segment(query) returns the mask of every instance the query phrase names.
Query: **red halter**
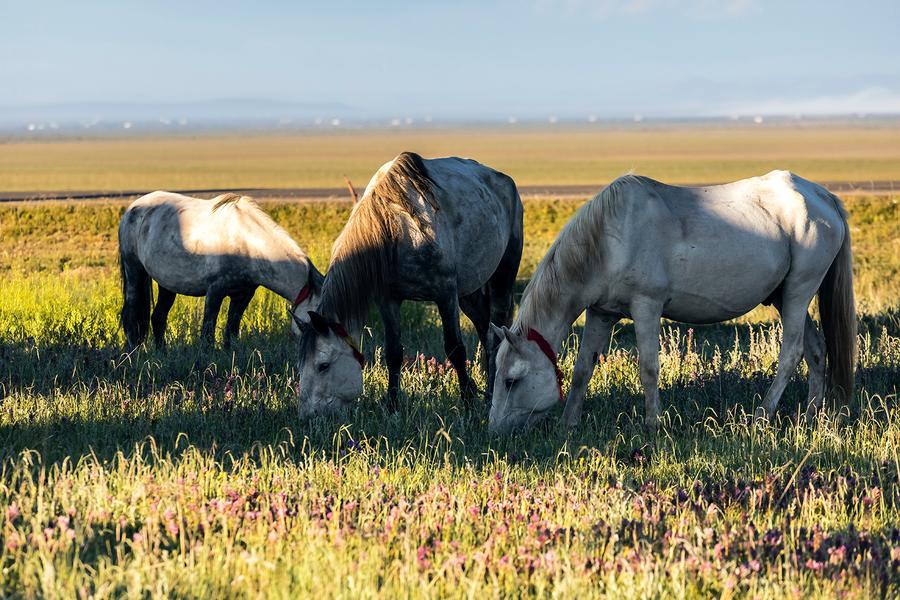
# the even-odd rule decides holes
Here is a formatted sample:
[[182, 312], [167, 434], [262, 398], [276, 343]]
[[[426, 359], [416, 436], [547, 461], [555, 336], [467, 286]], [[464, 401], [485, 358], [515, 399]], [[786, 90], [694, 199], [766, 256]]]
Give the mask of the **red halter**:
[[540, 349], [545, 355], [554, 367], [558, 389], [560, 403], [565, 403], [562, 387], [563, 375], [558, 365], [557, 356], [548, 341], [535, 329], [529, 328], [527, 332], [527, 339], [536, 343]]
[[311, 287], [307, 283], [300, 291], [295, 299], [291, 308], [292, 313], [299, 305], [310, 297], [311, 293]]
[[363, 370], [365, 366], [365, 359], [355, 341], [348, 333], [344, 327], [339, 323], [330, 323], [329, 326], [332, 331], [346, 343], [351, 348], [354, 357]]

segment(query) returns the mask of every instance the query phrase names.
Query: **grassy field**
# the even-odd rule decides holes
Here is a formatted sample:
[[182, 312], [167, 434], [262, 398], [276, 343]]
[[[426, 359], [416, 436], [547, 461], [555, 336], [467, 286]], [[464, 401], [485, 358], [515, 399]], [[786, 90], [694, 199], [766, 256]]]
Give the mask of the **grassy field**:
[[[567, 433], [552, 419], [531, 433], [498, 439], [486, 433], [487, 406], [467, 411], [460, 406], [455, 378], [443, 360], [437, 317], [431, 307], [408, 304], [403, 313], [408, 362], [403, 374], [403, 409], [392, 415], [378, 404], [386, 385], [377, 323], [364, 337], [366, 394], [346, 419], [297, 422], [295, 344], [287, 330], [284, 301], [260, 292], [249, 309], [234, 353], [197, 347], [200, 302], [179, 298], [170, 318], [170, 350], [159, 354], [151, 346], [123, 359], [117, 317], [120, 302], [115, 259], [115, 227], [125, 203], [31, 203], [0, 206], [0, 596], [53, 597], [303, 597], [699, 597], [896, 597], [900, 592], [900, 414], [897, 407], [900, 360], [900, 210], [897, 196], [856, 196], [846, 200], [851, 217], [860, 318], [860, 364], [857, 393], [850, 405], [807, 426], [795, 420], [806, 392], [803, 367], [789, 384], [775, 425], [756, 429], [749, 418], [774, 373], [779, 329], [770, 312], [761, 309], [736, 322], [707, 327], [665, 326], [661, 358], [663, 431], [652, 448], [642, 432], [642, 401], [632, 327], [624, 324], [590, 384], [583, 426]], [[347, 202], [266, 203], [266, 207], [325, 268], [332, 239], [350, 210]], [[526, 247], [520, 277], [523, 281], [581, 199], [526, 198]], [[561, 367], [570, 376], [578, 343], [573, 335], [562, 352]], [[97, 181], [100, 168], [59, 181]], [[872, 173], [878, 165], [859, 157], [861, 171]], [[475, 350], [475, 334], [467, 327], [470, 356]]]
[[892, 123], [880, 127], [844, 126], [741, 126], [694, 128], [657, 126], [643, 129], [516, 128], [487, 130], [445, 129], [316, 133], [280, 135], [96, 139], [57, 141], [9, 141], [0, 144], [0, 191], [202, 189], [272, 187], [342, 187], [345, 173], [362, 186], [379, 166], [403, 150], [414, 150], [426, 156], [456, 155], [473, 157], [511, 175], [520, 185], [603, 184], [630, 170], [673, 183], [721, 182], [761, 174], [776, 168], [793, 170], [813, 180], [900, 180], [900, 124]]

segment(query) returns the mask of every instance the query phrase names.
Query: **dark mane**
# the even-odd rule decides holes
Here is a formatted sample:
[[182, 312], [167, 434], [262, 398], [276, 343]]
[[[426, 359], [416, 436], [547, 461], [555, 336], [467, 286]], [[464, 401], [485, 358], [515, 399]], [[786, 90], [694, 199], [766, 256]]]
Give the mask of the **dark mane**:
[[415, 153], [405, 152], [398, 156], [376, 184], [356, 205], [347, 223], [332, 248], [332, 260], [323, 285], [320, 312], [328, 318], [342, 323], [349, 329], [356, 329], [364, 323], [371, 301], [385, 296], [393, 279], [396, 262], [396, 246], [405, 230], [412, 224], [428, 239], [434, 239], [426, 208], [415, 200], [420, 196], [437, 211], [434, 190], [437, 186], [428, 174], [422, 158]]

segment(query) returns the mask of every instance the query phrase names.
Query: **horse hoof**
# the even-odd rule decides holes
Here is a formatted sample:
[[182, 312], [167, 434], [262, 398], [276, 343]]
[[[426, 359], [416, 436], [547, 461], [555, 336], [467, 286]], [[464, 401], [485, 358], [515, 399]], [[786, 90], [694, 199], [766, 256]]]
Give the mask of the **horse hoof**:
[[572, 434], [577, 430], [579, 423], [568, 420], [564, 418], [559, 421], [559, 428], [563, 434]]
[[560, 421], [564, 428], [569, 431], [576, 429], [580, 425], [581, 415], [570, 414], [569, 411], [564, 411]]

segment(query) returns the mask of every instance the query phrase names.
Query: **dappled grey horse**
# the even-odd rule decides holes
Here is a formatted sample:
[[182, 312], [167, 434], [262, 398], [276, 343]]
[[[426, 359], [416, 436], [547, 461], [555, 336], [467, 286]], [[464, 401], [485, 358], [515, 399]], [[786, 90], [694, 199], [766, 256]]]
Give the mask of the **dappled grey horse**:
[[[138, 199], [124, 213], [119, 226], [119, 255], [123, 294], [122, 322], [129, 351], [145, 339], [151, 323], [156, 344], [163, 347], [167, 317], [177, 294], [206, 297], [200, 337], [209, 344], [214, 341], [216, 322], [224, 297], [231, 297], [223, 340], [226, 348], [238, 333], [241, 319], [258, 286], [264, 286], [291, 302], [293, 313], [305, 315], [307, 310], [316, 305], [323, 277], [295, 241], [249, 198], [230, 193], [208, 200], [157, 190]], [[158, 296], [151, 318], [152, 290], [151, 279], [158, 283]]]
[[372, 178], [335, 244], [317, 312], [310, 312], [310, 323], [301, 325], [299, 365], [301, 370], [300, 413], [304, 416], [333, 412], [356, 400], [362, 392], [363, 357], [356, 345], [372, 302], [378, 306], [385, 329], [385, 357], [389, 372], [388, 401], [395, 402], [399, 391], [403, 349], [400, 339], [400, 306], [405, 299], [435, 301], [443, 324], [444, 348], [456, 372], [463, 397], [470, 400], [477, 393], [466, 370], [466, 351], [459, 326], [459, 309], [472, 320], [480, 340], [489, 383], [493, 378], [496, 340], [489, 333], [489, 322], [508, 323], [511, 317], [514, 287], [523, 245], [523, 208], [513, 179], [472, 160], [449, 158], [427, 160], [407, 151], [381, 167]]
[[[719, 186], [688, 188], [669, 186], [644, 177], [626, 176], [618, 179], [583, 206], [565, 226], [537, 268], [523, 296], [513, 328], [495, 327], [495, 332], [504, 339], [498, 351], [496, 377], [489, 422], [491, 430], [502, 432], [534, 422], [564, 398], [556, 355], [573, 322], [586, 310], [586, 321], [563, 416], [570, 427], [580, 422], [585, 392], [599, 354], [608, 348], [612, 327], [622, 318], [634, 319], [647, 427], [655, 431], [659, 412], [659, 334], [661, 317], [688, 323], [714, 323], [741, 316], [761, 303], [775, 305], [782, 318], [783, 334], [776, 375], [757, 412], [759, 420], [771, 416], [802, 355], [809, 368], [808, 412], [815, 412], [824, 398], [829, 383], [840, 401], [852, 396], [856, 355], [856, 319], [853, 289], [850, 232], [840, 200], [822, 187], [783, 170], [766, 175]], [[818, 294], [823, 336], [807, 312], [814, 295]]]

